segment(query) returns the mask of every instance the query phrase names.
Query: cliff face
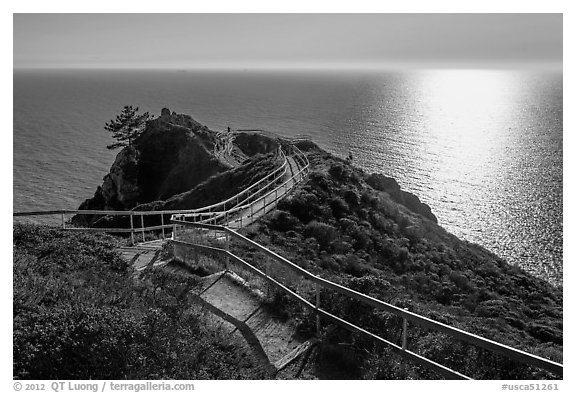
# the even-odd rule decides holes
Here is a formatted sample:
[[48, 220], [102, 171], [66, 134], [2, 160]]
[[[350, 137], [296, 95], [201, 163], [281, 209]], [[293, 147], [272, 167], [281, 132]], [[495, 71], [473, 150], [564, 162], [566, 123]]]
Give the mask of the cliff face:
[[160, 117], [148, 122], [145, 130], [135, 141], [132, 147], [126, 147], [119, 152], [108, 174], [104, 177], [102, 185], [97, 188], [94, 197], [86, 200], [78, 209], [128, 210], [140, 204], [169, 198], [174, 195], [187, 191], [214, 175], [227, 169], [212, 153], [214, 146], [214, 133], [187, 115], [171, 113], [165, 108]]
[[258, 134], [243, 133], [237, 135], [234, 140], [235, 144], [239, 147], [242, 152], [249, 156], [251, 156], [260, 153], [265, 153], [272, 152], [277, 149], [279, 145], [278, 141]]
[[417, 196], [411, 193], [402, 190], [395, 179], [380, 174], [372, 173], [366, 180], [367, 183], [376, 190], [387, 192], [394, 201], [403, 205], [418, 214], [429, 219], [437, 224], [437, 217], [432, 212], [430, 207], [426, 204], [421, 202]]
[[[334, 157], [309, 141], [301, 141], [296, 145], [306, 153], [311, 165], [309, 178], [280, 202], [275, 210], [244, 230], [251, 239], [267, 246], [272, 246], [290, 260], [307, 269], [355, 290], [392, 302], [396, 305], [500, 342], [561, 361], [563, 338], [563, 296], [562, 291], [510, 264], [479, 246], [460, 240], [440, 227], [429, 206], [421, 202], [417, 196], [402, 190], [394, 179], [380, 174], [368, 174], [344, 160]], [[149, 122], [145, 131], [135, 142], [133, 147], [122, 149], [94, 196], [82, 204], [82, 209], [106, 209], [171, 210], [201, 207], [223, 200], [252, 184], [278, 165], [278, 157], [273, 153], [277, 146], [288, 142], [256, 134], [240, 134], [235, 137], [234, 145], [252, 158], [232, 170], [213, 155], [215, 134], [189, 117], [163, 110], [161, 117]], [[542, 376], [524, 368], [494, 367], [494, 357], [470, 355], [465, 354], [456, 368], [468, 375], [486, 379], [511, 378], [536, 379]], [[371, 313], [356, 304], [322, 293], [328, 311], [358, 320], [364, 318], [369, 328], [381, 331], [383, 326], [398, 327], [386, 315]], [[463, 352], [460, 344], [441, 340], [424, 332], [414, 331], [410, 346], [419, 352], [435, 350], [438, 356]], [[104, 227], [129, 226], [127, 218], [108, 216], [91, 220], [91, 225]], [[374, 357], [377, 366], [387, 370], [395, 365], [381, 363], [387, 356]], [[232, 248], [236, 252], [246, 252], [249, 258], [252, 252]]]
[[[188, 209], [216, 202], [222, 199], [222, 195], [207, 195], [206, 192], [200, 193], [198, 186], [205, 183], [215, 175], [225, 173], [231, 169], [213, 154], [216, 141], [216, 134], [187, 115], [174, 113], [164, 107], [159, 118], [147, 122], [145, 131], [136, 139], [131, 147], [126, 147], [119, 152], [108, 174], [103, 179], [102, 185], [98, 187], [93, 197], [83, 202], [79, 210], [129, 210], [139, 206], [143, 209]], [[395, 202], [403, 205], [412, 211], [436, 223], [438, 221], [427, 204], [421, 203], [418, 197], [402, 190], [394, 179], [378, 174], [372, 174], [365, 181], [375, 189], [387, 192]], [[234, 144], [245, 154], [251, 157], [274, 152], [285, 141], [257, 133], [240, 133], [234, 137]], [[230, 174], [231, 178], [219, 177], [227, 182], [232, 179], [239, 184], [246, 183], [240, 178], [252, 171], [249, 169], [242, 169]], [[321, 151], [314, 143], [307, 141], [296, 144], [303, 150]], [[223, 186], [213, 188], [222, 190]]]
[[108, 174], [104, 177], [102, 186], [97, 189], [96, 193], [100, 192], [105, 209], [121, 209], [131, 205], [133, 201], [139, 197], [141, 190], [138, 184], [138, 164], [140, 151], [134, 148], [124, 148], [117, 156]]

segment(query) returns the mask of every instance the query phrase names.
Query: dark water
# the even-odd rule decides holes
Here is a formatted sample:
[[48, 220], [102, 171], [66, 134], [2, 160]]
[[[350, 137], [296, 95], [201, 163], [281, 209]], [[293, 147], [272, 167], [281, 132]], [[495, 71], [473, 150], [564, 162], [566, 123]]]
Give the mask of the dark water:
[[270, 130], [282, 135], [309, 134], [324, 149], [341, 156], [352, 152], [356, 164], [371, 172], [379, 172], [395, 177], [404, 189], [414, 192], [433, 209], [441, 225], [458, 236], [483, 245], [506, 259], [555, 283], [562, 283], [562, 207], [563, 97], [561, 72], [471, 71], [438, 71], [365, 73], [193, 72], [144, 71], [14, 71], [14, 211], [66, 208], [75, 208], [86, 198], [91, 197], [117, 154], [104, 148], [112, 141], [103, 128], [104, 123], [115, 116], [124, 105], [131, 104], [157, 115], [164, 105], [179, 113], [186, 113], [214, 130], [252, 128]]

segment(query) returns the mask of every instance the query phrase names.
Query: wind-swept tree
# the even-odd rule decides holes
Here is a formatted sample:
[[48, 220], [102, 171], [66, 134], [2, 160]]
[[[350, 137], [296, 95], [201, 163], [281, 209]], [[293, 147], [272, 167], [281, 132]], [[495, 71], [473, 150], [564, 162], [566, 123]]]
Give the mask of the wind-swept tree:
[[139, 109], [138, 107], [134, 108], [131, 106], [124, 106], [122, 112], [117, 116], [115, 120], [111, 120], [105, 124], [105, 130], [111, 132], [113, 137], [117, 140], [117, 142], [107, 146], [108, 149], [115, 149], [119, 147], [131, 146], [134, 139], [144, 131], [146, 122], [150, 117], [148, 112], [141, 114], [137, 113]]

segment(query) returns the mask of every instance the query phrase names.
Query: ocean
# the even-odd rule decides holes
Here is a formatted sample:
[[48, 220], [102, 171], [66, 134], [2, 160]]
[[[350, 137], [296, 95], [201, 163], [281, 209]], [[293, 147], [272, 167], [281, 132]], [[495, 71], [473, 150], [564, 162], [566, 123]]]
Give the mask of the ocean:
[[561, 72], [498, 70], [429, 70], [400, 72], [274, 71], [192, 71], [14, 70], [13, 173], [13, 211], [77, 208], [84, 199], [91, 197], [118, 153], [105, 148], [113, 140], [103, 128], [105, 122], [115, 117], [124, 105], [133, 105], [158, 116], [162, 107], [190, 115], [213, 130], [234, 129], [263, 129], [287, 136], [306, 133], [325, 150], [342, 157], [351, 153], [355, 164], [369, 172], [379, 172], [397, 179], [402, 188], [417, 195], [430, 206], [444, 228], [463, 239], [480, 244], [508, 261], [558, 285], [563, 284], [563, 205], [563, 78]]

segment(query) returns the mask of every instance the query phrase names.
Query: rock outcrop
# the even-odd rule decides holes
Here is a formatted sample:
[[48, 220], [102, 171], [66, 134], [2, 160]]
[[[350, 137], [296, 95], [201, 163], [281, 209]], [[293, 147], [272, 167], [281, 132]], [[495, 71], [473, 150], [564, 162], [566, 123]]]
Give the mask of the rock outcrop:
[[134, 141], [133, 145], [122, 149], [118, 154], [108, 174], [104, 177], [102, 185], [97, 188], [94, 197], [86, 200], [78, 209], [119, 210], [129, 210], [140, 204], [169, 198], [174, 195], [187, 191], [214, 175], [228, 169], [224, 164], [220, 163], [213, 153], [215, 137], [214, 133], [187, 115], [172, 113], [165, 107], [159, 117], [147, 122], [145, 131]]
[[[235, 170], [218, 158], [214, 152], [217, 138], [216, 133], [210, 130], [187, 115], [172, 112], [167, 108], [163, 108], [158, 118], [148, 121], [142, 134], [135, 139], [133, 145], [124, 148], [119, 152], [108, 174], [104, 177], [102, 185], [98, 187], [93, 197], [80, 204], [79, 210], [127, 210], [190, 209], [216, 202], [229, 194], [231, 190], [239, 191], [236, 186], [245, 186], [249, 184], [244, 181], [254, 180], [254, 168], [258, 169], [258, 165], [272, 165], [273, 159], [268, 159], [266, 163], [256, 164], [248, 161]], [[403, 205], [412, 211], [437, 223], [437, 219], [427, 204], [421, 202], [417, 196], [402, 190], [394, 179], [380, 174], [372, 174], [366, 178], [366, 182], [376, 190], [387, 192], [394, 201]], [[248, 157], [263, 155], [273, 156], [279, 146], [289, 142], [260, 133], [245, 133], [234, 134], [233, 145]], [[93, 224], [102, 217], [75, 217], [75, 222]], [[296, 144], [303, 150], [322, 150], [310, 141]], [[207, 190], [220, 190], [217, 195], [208, 195]], [[214, 177], [230, 171], [230, 176]], [[347, 176], [335, 174], [345, 181]], [[205, 183], [211, 178], [215, 179], [210, 183]]]
[[432, 212], [430, 207], [426, 204], [420, 201], [420, 199], [414, 194], [402, 190], [396, 180], [390, 177], [385, 176], [381, 174], [373, 173], [365, 181], [373, 188], [377, 190], [387, 192], [395, 202], [399, 203], [416, 213], [431, 220], [436, 223], [438, 222], [436, 216]]
[[257, 154], [263, 154], [275, 151], [279, 147], [279, 143], [276, 139], [267, 137], [256, 133], [240, 133], [234, 138], [234, 142], [245, 155], [251, 156]]

